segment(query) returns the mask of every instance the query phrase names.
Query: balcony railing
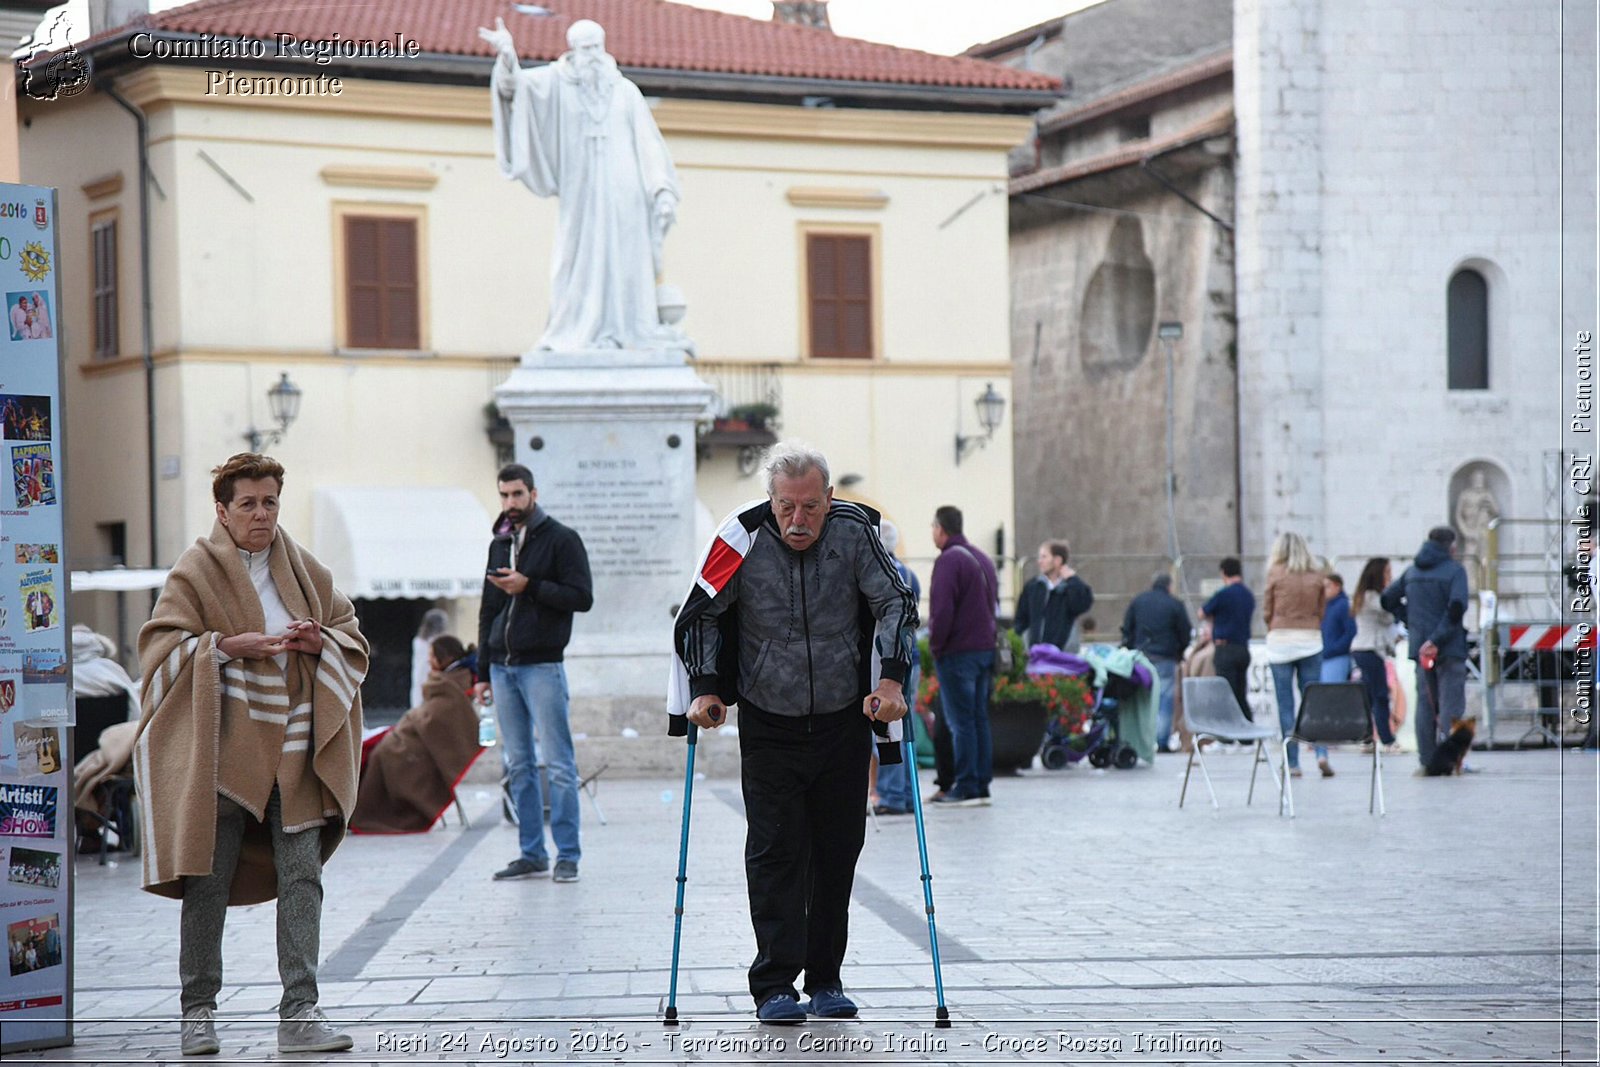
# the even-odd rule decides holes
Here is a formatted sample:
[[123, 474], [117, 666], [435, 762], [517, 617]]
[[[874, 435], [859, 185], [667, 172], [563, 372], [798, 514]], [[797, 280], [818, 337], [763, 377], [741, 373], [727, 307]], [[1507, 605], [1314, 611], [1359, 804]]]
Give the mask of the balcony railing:
[[746, 408], [756, 405], [768, 405], [781, 412], [782, 408], [782, 382], [778, 364], [770, 363], [717, 362], [699, 361], [695, 365], [696, 372], [717, 392], [717, 415], [725, 417], [737, 408]]
[[777, 364], [761, 364], [734, 362], [711, 363], [696, 363], [697, 372], [716, 391], [717, 397], [714, 419], [702, 431], [698, 439], [699, 455], [705, 459], [714, 448], [736, 448], [739, 471], [746, 475], [753, 473], [759, 462], [761, 449], [778, 441], [782, 407], [782, 381]]

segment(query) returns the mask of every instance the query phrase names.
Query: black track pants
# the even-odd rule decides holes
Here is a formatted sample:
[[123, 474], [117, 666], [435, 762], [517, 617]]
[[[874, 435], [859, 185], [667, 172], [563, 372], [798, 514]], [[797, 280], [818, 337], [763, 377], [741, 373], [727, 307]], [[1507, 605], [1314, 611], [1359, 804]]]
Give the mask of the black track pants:
[[805, 971], [805, 993], [838, 987], [848, 933], [848, 910], [855, 867], [864, 839], [870, 724], [858, 707], [800, 718], [773, 715], [742, 705], [739, 716], [742, 784], [747, 817], [746, 866], [751, 913], [758, 951], [749, 973], [751, 992], [757, 1005], [776, 993], [795, 993], [794, 982]]

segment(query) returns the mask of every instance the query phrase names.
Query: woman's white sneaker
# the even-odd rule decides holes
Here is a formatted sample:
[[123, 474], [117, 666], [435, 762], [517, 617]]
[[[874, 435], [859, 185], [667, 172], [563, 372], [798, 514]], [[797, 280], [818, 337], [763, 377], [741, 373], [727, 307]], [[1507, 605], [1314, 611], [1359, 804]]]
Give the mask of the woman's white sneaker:
[[220, 1047], [215, 1030], [212, 1008], [196, 1008], [184, 1013], [181, 1025], [181, 1054], [186, 1056], [218, 1054]]
[[278, 1028], [278, 1047], [280, 1052], [321, 1052], [350, 1050], [354, 1044], [350, 1035], [333, 1029], [320, 1009], [312, 1005], [281, 1021]]

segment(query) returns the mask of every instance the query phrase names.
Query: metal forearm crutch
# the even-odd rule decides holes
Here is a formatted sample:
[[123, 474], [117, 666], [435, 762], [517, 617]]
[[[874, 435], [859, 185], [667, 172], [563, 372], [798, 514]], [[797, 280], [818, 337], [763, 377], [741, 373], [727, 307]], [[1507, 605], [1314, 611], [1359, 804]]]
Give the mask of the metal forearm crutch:
[[688, 724], [687, 741], [687, 754], [679, 860], [678, 865], [674, 929], [668, 1002], [664, 1016], [664, 1025], [678, 1026], [678, 1016], [676, 1006], [676, 995], [686, 880], [686, 868], [698, 727], [692, 722]]
[[902, 751], [912, 786], [912, 796], [921, 870], [921, 878], [929, 929], [936, 996], [936, 1028], [949, 1028], [951, 1023], [944, 997], [941, 967], [926, 840], [923, 810], [914, 749], [913, 711], [902, 720], [905, 728], [902, 744]]

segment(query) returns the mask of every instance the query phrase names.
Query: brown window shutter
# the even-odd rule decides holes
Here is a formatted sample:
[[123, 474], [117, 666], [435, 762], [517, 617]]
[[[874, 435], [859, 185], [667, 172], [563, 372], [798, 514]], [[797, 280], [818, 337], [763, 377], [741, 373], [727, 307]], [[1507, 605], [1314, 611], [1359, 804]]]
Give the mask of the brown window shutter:
[[381, 348], [382, 336], [381, 293], [381, 277], [379, 273], [379, 219], [347, 216], [344, 220], [345, 241], [347, 344], [355, 348]]
[[415, 349], [420, 348], [420, 336], [416, 221], [412, 219], [388, 219], [383, 224], [382, 268], [384, 275], [384, 295], [385, 347]]
[[840, 348], [843, 355], [872, 358], [871, 293], [870, 237], [841, 237], [839, 301], [840, 305]]
[[867, 236], [807, 234], [807, 247], [812, 356], [835, 358], [872, 358], [871, 238]]
[[95, 358], [104, 359], [116, 357], [118, 346], [117, 294], [117, 245], [116, 222], [114, 218], [92, 225], [93, 319], [92, 351]]
[[420, 347], [420, 294], [416, 220], [353, 216], [345, 216], [345, 242], [347, 343], [349, 347], [415, 349]]

